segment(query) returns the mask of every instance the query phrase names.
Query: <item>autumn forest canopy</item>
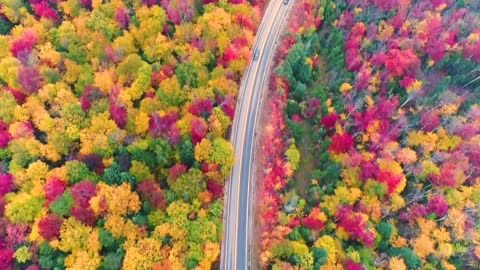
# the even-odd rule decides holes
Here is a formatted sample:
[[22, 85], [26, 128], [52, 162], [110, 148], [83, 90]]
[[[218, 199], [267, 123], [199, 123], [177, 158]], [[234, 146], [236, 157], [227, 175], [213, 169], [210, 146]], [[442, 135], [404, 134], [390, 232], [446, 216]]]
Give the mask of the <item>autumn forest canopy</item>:
[[[224, 185], [234, 163], [234, 152], [229, 139], [241, 78], [252, 57], [252, 44], [267, 1], [255, 0], [0, 0], [0, 269], [102, 269], [219, 269], [223, 227]], [[258, 179], [250, 179], [257, 190], [252, 264], [261, 269], [389, 269], [393, 270], [422, 269], [429, 270], [480, 269], [480, 0], [298, 0], [290, 1], [291, 11], [278, 45], [259, 124]]]
[[264, 127], [263, 160], [266, 166], [259, 198], [259, 218], [262, 222], [259, 230], [261, 235], [259, 261], [260, 268], [272, 269], [480, 269], [480, 26], [479, 1], [421, 0], [378, 1], [374, 0], [322, 1], [303, 0], [297, 5], [277, 54], [277, 67], [270, 81], [268, 112], [275, 119]]
[[0, 269], [209, 269], [218, 264], [222, 231], [223, 185], [233, 163], [233, 149], [226, 136], [234, 114], [239, 81], [250, 57], [250, 49], [263, 7], [263, 1], [175, 0], [171, 1], [25, 0], [0, 0]]

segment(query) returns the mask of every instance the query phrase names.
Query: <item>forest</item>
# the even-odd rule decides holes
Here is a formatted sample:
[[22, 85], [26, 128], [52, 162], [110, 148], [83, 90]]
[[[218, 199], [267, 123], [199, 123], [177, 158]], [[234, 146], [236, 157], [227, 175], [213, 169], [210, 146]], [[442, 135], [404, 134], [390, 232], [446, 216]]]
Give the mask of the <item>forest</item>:
[[297, 2], [289, 22], [289, 27], [277, 51], [275, 71], [269, 82], [267, 113], [270, 117], [262, 132], [261, 142], [265, 166], [258, 198], [258, 218], [260, 222], [259, 269], [389, 269], [393, 270], [420, 269], [480, 269], [480, 2], [444, 0], [401, 0], [389, 1], [367, 0], [303, 0]]
[[[242, 75], [252, 58], [253, 43], [267, 0], [0, 0], [0, 269], [55, 270], [219, 269], [223, 227], [224, 185], [235, 159], [229, 137]], [[260, 252], [254, 256], [259, 269], [347, 269], [435, 270], [480, 269], [480, 2], [476, 0], [293, 0], [288, 25], [278, 44], [263, 110], [268, 117], [259, 130], [262, 169], [256, 198], [258, 232], [254, 244]]]
[[265, 1], [220, 0], [0, 0], [0, 269], [85, 269], [210, 269], [218, 266], [222, 233], [223, 186], [234, 160], [232, 147], [227, 137], [234, 114], [240, 79], [251, 57], [251, 47]]

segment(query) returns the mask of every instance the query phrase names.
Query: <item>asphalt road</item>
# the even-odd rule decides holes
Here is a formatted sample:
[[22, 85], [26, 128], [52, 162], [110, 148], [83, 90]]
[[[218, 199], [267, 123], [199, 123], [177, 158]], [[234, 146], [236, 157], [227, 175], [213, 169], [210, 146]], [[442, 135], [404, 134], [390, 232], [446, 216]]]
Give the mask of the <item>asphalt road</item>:
[[226, 191], [224, 217], [224, 236], [222, 244], [221, 269], [230, 270], [244, 270], [251, 269], [250, 252], [252, 226], [250, 194], [250, 181], [253, 170], [253, 157], [256, 126], [261, 96], [268, 80], [268, 74], [274, 54], [275, 45], [280, 34], [281, 28], [289, 7], [292, 3], [285, 4], [283, 0], [270, 0], [259, 27], [253, 47], [253, 53], [258, 50], [258, 57], [250, 62], [241, 84], [232, 128], [231, 141], [234, 147], [235, 161], [230, 178], [226, 183]]

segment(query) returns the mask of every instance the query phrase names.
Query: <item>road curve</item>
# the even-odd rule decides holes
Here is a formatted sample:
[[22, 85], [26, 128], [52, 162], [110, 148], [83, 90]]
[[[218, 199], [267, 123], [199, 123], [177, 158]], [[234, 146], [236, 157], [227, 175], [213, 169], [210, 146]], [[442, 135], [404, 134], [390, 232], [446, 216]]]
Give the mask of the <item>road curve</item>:
[[250, 182], [253, 164], [253, 159], [255, 130], [261, 97], [266, 84], [270, 65], [273, 59], [275, 46], [277, 40], [289, 7], [292, 3], [286, 3], [282, 0], [270, 0], [257, 31], [256, 39], [252, 48], [259, 51], [258, 59], [251, 61], [245, 73], [240, 87], [230, 141], [234, 145], [235, 163], [232, 169], [230, 178], [226, 183], [226, 192], [224, 214], [224, 235], [222, 244], [221, 263], [221, 269], [228, 270], [244, 270], [251, 269], [250, 259], [250, 235], [252, 231], [250, 201]]

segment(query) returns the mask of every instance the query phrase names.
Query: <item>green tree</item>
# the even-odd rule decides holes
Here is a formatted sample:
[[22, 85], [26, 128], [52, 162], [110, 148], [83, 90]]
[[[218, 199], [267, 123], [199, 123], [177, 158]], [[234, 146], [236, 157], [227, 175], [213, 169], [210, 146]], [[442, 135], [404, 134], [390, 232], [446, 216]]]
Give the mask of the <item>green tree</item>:
[[328, 252], [323, 248], [313, 247], [312, 250], [313, 255], [314, 259], [314, 264], [313, 269], [315, 270], [319, 270], [321, 265], [325, 264], [327, 262], [328, 256]]
[[304, 132], [304, 127], [299, 123], [289, 119], [287, 119], [287, 125], [289, 129], [291, 132], [292, 136], [295, 140], [296, 142], [301, 143], [302, 143], [305, 131]]
[[121, 170], [119, 165], [115, 162], [113, 162], [109, 167], [105, 169], [103, 176], [103, 181], [108, 184], [111, 185], [117, 185], [121, 184]]
[[388, 254], [391, 256], [395, 256], [402, 257], [405, 261], [406, 264], [409, 269], [414, 269], [420, 266], [421, 265], [421, 261], [419, 257], [417, 256], [413, 250], [407, 247], [404, 247], [400, 248], [392, 248], [388, 250]]
[[390, 239], [393, 233], [394, 227], [393, 225], [387, 222], [381, 222], [381, 223], [377, 225], [377, 230], [381, 237], [379, 241], [378, 242], [378, 248], [383, 251], [387, 249], [390, 244]]
[[148, 9], [146, 6], [136, 9], [135, 15], [132, 19], [131, 32], [137, 41], [144, 51], [155, 42], [158, 33], [161, 33], [164, 25], [167, 19], [167, 15], [165, 11], [160, 5], [154, 5]]
[[183, 140], [180, 146], [180, 161], [185, 164], [189, 166], [192, 166], [195, 160], [194, 155], [195, 148], [193, 144], [189, 138]]
[[147, 166], [148, 166], [151, 171], [154, 171], [157, 167], [157, 156], [153, 151], [149, 150], [149, 143], [145, 140], [138, 140], [128, 146], [127, 148], [130, 154], [131, 154], [132, 163], [133, 165], [133, 161], [137, 161], [141, 162]]
[[99, 180], [99, 176], [93, 172], [89, 170], [89, 169], [86, 164], [77, 160], [72, 160], [66, 162], [67, 173], [69, 178], [69, 183], [73, 184], [79, 182], [83, 180], [88, 180], [95, 181], [95, 182]]
[[50, 203], [49, 208], [50, 210], [60, 216], [65, 216], [70, 213], [70, 209], [72, 206], [74, 202], [71, 193], [70, 189], [66, 189], [62, 195], [58, 198]]
[[212, 149], [209, 160], [214, 163], [218, 163], [221, 167], [220, 172], [225, 176], [229, 175], [230, 170], [233, 165], [234, 161], [233, 151], [233, 147], [230, 142], [220, 137], [214, 139], [212, 145]]
[[10, 33], [10, 31], [13, 27], [15, 25], [8, 20], [1, 19], [3, 20], [0, 20], [0, 34], [2, 35], [6, 35], [6, 34]]
[[10, 168], [16, 166], [23, 167], [27, 166], [31, 162], [32, 162], [40, 157], [40, 153], [41, 143], [33, 138], [18, 138], [10, 141], [9, 145], [9, 149], [11, 153], [12, 160], [10, 164]]
[[181, 85], [182, 86], [189, 85], [189, 86], [194, 88], [198, 87], [198, 72], [191, 62], [184, 62], [182, 63], [181, 63], [175, 68], [175, 72], [179, 81]]
[[[309, 54], [309, 49], [303, 42], [299, 40], [290, 50], [285, 60], [284, 65], [288, 66], [288, 70], [292, 69], [292, 75], [286, 73], [288, 80], [295, 83], [297, 81], [306, 84], [311, 80], [312, 74], [312, 67], [306, 60], [308, 52]], [[283, 70], [283, 67], [280, 69]], [[290, 75], [291, 78], [288, 77]]]
[[289, 99], [287, 103], [287, 105], [286, 109], [287, 115], [289, 119], [292, 119], [293, 115], [298, 114], [296, 115], [301, 115], [302, 110], [300, 106], [295, 100], [291, 100]]
[[116, 240], [114, 236], [109, 231], [104, 228], [100, 228], [99, 231], [99, 239], [103, 247], [110, 250], [117, 246]]
[[298, 102], [304, 101], [306, 97], [307, 87], [304, 83], [298, 82], [294, 87], [293, 91], [291, 92], [291, 96]]
[[162, 81], [159, 86], [158, 90], [156, 94], [161, 101], [167, 105], [174, 106], [179, 106], [187, 101], [188, 99], [186, 92], [182, 91], [180, 83], [176, 75], [173, 76]]
[[183, 174], [172, 184], [171, 189], [181, 198], [186, 202], [190, 202], [195, 198], [197, 198], [198, 193], [206, 189], [206, 182], [203, 173], [199, 170], [194, 168], [190, 168], [187, 172]]
[[100, 266], [99, 270], [117, 270], [121, 269], [124, 257], [125, 257], [125, 251], [121, 248], [120, 248], [116, 250], [118, 251], [112, 252], [108, 252]]
[[121, 82], [126, 81], [128, 82], [131, 81], [136, 77], [139, 70], [145, 63], [138, 54], [130, 54], [121, 62], [120, 63], [117, 68], [117, 74], [119, 75], [119, 79]]
[[92, 84], [94, 81], [94, 74], [93, 69], [90, 65], [86, 64], [81, 66], [82, 67], [75, 84], [75, 93], [77, 94], [81, 94], [84, 90], [86, 86]]
[[119, 36], [123, 33], [114, 19], [113, 12], [113, 6], [106, 4], [104, 4], [100, 9], [96, 9], [92, 11], [88, 19], [87, 20], [86, 25], [89, 30], [93, 32], [97, 31], [103, 34], [107, 40], [111, 42], [115, 37]]
[[296, 241], [298, 241], [302, 239], [302, 237], [299, 231], [299, 229], [300, 228], [296, 227], [295, 228], [294, 227], [288, 236], [287, 236], [289, 240]]
[[309, 251], [308, 246], [304, 243], [293, 241], [284, 240], [283, 242], [278, 244], [274, 246], [273, 250], [273, 254], [277, 257], [281, 258], [285, 258], [293, 264], [305, 268], [310, 268], [313, 264], [313, 258]]
[[44, 241], [38, 246], [39, 254], [38, 263], [41, 268], [44, 269], [50, 270], [55, 269], [63, 269], [65, 268], [64, 263], [65, 257], [66, 259], [66, 254], [57, 250], [54, 250], [50, 245], [48, 241]]
[[215, 228], [216, 226], [214, 222], [206, 217], [198, 217], [189, 224], [188, 235], [188, 242], [194, 242], [200, 244], [204, 243], [207, 239], [213, 242], [217, 242], [219, 239], [219, 235], [217, 235], [217, 231]]
[[57, 28], [53, 28], [50, 32], [53, 38], [53, 42], [56, 47], [57, 51], [61, 51], [64, 56], [69, 59], [77, 63], [81, 64], [85, 64], [87, 59], [87, 49], [80, 36], [74, 24], [68, 20], [64, 20], [61, 25]]
[[162, 167], [165, 168], [170, 167], [173, 163], [173, 156], [174, 150], [172, 146], [166, 139], [161, 138], [157, 138], [155, 139], [150, 141], [149, 144], [149, 149], [154, 153], [156, 157], [157, 165]]

